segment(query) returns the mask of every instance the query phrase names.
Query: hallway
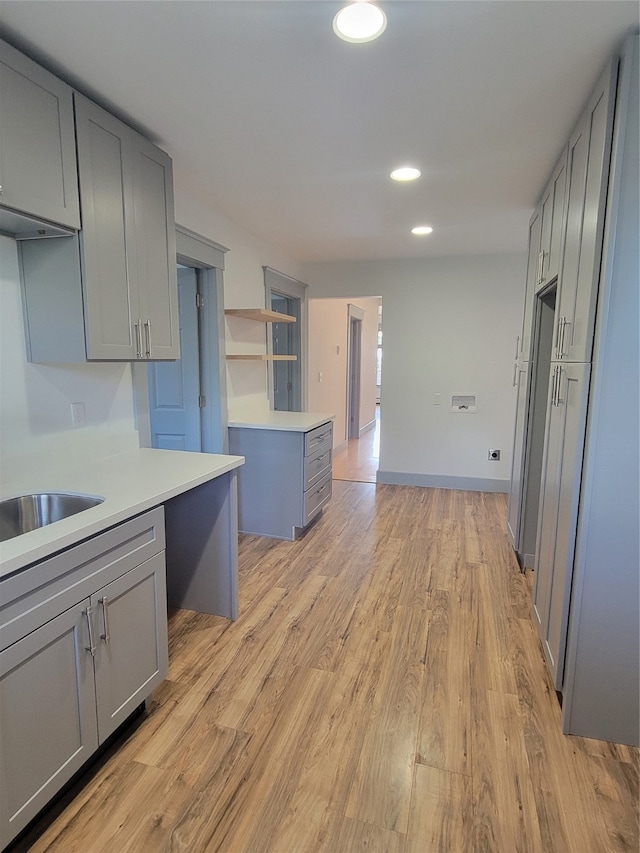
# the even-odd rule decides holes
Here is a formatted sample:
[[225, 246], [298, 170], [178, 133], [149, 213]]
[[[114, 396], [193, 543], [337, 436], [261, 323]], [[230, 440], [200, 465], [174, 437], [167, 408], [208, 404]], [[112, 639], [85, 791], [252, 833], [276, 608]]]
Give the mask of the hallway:
[[379, 462], [380, 438], [380, 408], [379, 403], [376, 407], [376, 421], [375, 428], [368, 430], [360, 439], [349, 439], [346, 444], [334, 455], [332, 476], [334, 480], [342, 480], [356, 482], [375, 483]]

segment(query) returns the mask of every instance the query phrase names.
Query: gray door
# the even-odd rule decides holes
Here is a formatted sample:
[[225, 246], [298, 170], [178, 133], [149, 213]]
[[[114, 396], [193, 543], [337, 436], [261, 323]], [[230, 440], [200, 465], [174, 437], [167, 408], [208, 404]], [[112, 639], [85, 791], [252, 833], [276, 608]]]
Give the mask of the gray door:
[[297, 323], [272, 323], [272, 354], [277, 355], [295, 355], [298, 361], [273, 361], [274, 405], [274, 411], [301, 411], [301, 385], [300, 360], [301, 356], [300, 337], [300, 300], [294, 297], [276, 293], [271, 294], [271, 307], [274, 311], [296, 317]]
[[181, 358], [172, 362], [160, 362], [149, 365], [149, 389], [152, 444], [154, 448], [177, 450], [200, 451], [202, 446], [201, 436], [199, 343], [198, 338], [198, 313], [196, 305], [197, 281], [197, 270], [181, 266], [178, 270], [178, 290]]
[[167, 639], [166, 598], [160, 577], [165, 571], [164, 552], [156, 555], [102, 589], [92, 598], [93, 610], [97, 614], [95, 672], [99, 737], [101, 742], [115, 730], [165, 676], [167, 669]]
[[547, 419], [545, 457], [543, 466], [541, 512], [536, 549], [534, 603], [534, 611], [546, 659], [557, 690], [562, 689], [575, 542], [590, 368], [588, 364], [563, 364], [554, 363], [552, 369], [549, 392], [549, 411]]
[[95, 706], [93, 661], [88, 646], [86, 609], [89, 603], [87, 599], [58, 616], [0, 653], [0, 823], [0, 849], [4, 847], [47, 803], [60, 788], [87, 760], [98, 746]]

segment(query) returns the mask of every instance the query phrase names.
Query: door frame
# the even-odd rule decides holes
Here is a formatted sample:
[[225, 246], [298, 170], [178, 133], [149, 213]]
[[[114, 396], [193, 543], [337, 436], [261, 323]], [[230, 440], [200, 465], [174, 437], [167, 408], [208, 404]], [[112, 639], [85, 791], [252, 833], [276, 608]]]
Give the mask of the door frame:
[[[201, 393], [205, 396], [206, 404], [200, 409], [202, 452], [215, 453], [228, 453], [228, 418], [224, 316], [224, 296], [223, 275], [227, 248], [180, 225], [176, 225], [176, 263], [197, 269], [197, 290], [202, 299], [202, 306], [198, 311], [198, 327]], [[143, 362], [133, 362], [132, 367], [136, 424], [141, 447], [152, 447], [149, 401], [148, 365]]]
[[[297, 397], [300, 403], [300, 411], [306, 411], [308, 407], [308, 390], [307, 375], [308, 353], [308, 323], [307, 284], [267, 266], [263, 266], [265, 290], [265, 305], [270, 308], [273, 294], [299, 300], [300, 310], [296, 325], [298, 330], [298, 360], [293, 363], [297, 368], [293, 371], [294, 379], [298, 384], [298, 390]], [[273, 363], [268, 363], [268, 393], [270, 408], [274, 409], [274, 386]], [[273, 343], [270, 331], [267, 335], [267, 351], [268, 355], [273, 355]]]
[[[361, 370], [362, 338], [362, 327], [365, 316], [364, 310], [350, 303], [348, 307], [347, 342], [346, 413], [346, 439], [360, 438]], [[355, 347], [353, 335], [354, 329], [357, 336]]]

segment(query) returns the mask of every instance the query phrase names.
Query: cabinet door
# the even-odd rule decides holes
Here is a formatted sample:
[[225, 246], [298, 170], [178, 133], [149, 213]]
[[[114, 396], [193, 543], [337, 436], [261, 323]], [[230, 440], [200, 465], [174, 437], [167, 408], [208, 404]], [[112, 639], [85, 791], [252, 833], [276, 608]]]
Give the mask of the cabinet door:
[[4, 847], [47, 803], [65, 782], [81, 767], [98, 745], [95, 707], [93, 665], [90, 653], [86, 611], [90, 601], [85, 600], [47, 623], [0, 653], [0, 811], [0, 847]]
[[529, 393], [531, 366], [531, 362], [522, 362], [515, 365], [515, 374], [517, 385], [517, 399], [509, 499], [508, 514], [508, 530], [514, 550], [519, 554], [521, 553], [520, 538], [524, 484], [523, 480], [525, 461], [526, 431], [528, 421], [529, 401]]
[[95, 668], [98, 729], [101, 742], [119, 726], [166, 676], [168, 668], [165, 556], [163, 551], [101, 589], [91, 600], [96, 616], [96, 639]]
[[87, 357], [91, 359], [133, 360], [138, 356], [135, 325], [139, 315], [137, 290], [130, 285], [136, 280], [136, 262], [135, 243], [127, 234], [128, 223], [133, 221], [133, 183], [130, 133], [122, 123], [86, 99], [76, 94], [75, 99], [80, 189], [83, 225], [81, 240]]
[[168, 155], [138, 135], [133, 135], [133, 156], [134, 202], [135, 215], [133, 240], [135, 240], [137, 260], [137, 283], [139, 295], [139, 315], [142, 321], [143, 353], [146, 359], [176, 359], [180, 357], [177, 291], [177, 277], [172, 170], [172, 163]]
[[569, 142], [567, 213], [566, 238], [557, 312], [558, 322], [555, 345], [558, 359], [580, 362], [590, 361], [592, 351], [596, 303], [598, 289], [611, 144], [617, 63], [610, 65], [600, 81], [581, 121]]
[[560, 268], [562, 241], [564, 230], [564, 220], [567, 152], [566, 148], [554, 171], [545, 191], [541, 204], [541, 219], [540, 276], [537, 287], [537, 291], [558, 276]]
[[548, 410], [541, 490], [541, 512], [536, 550], [534, 599], [534, 614], [546, 659], [557, 690], [562, 689], [577, 518], [590, 370], [589, 364], [564, 364], [554, 363], [551, 369]]
[[527, 270], [525, 299], [521, 337], [520, 357], [525, 361], [530, 361], [532, 353], [534, 308], [536, 291], [540, 274], [540, 249], [541, 227], [541, 214], [539, 206], [531, 217], [529, 228], [529, 244]]
[[80, 227], [72, 99], [71, 88], [4, 42], [0, 42], [0, 179], [2, 204], [17, 211], [76, 229]]

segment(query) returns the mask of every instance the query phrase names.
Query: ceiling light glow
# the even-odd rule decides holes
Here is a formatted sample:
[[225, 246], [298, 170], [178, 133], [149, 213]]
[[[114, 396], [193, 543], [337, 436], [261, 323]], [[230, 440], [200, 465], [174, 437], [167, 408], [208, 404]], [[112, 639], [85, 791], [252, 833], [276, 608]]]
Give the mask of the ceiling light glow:
[[408, 166], [404, 166], [391, 171], [390, 176], [393, 180], [402, 182], [411, 181], [417, 179], [421, 174], [420, 170], [414, 167]]
[[433, 228], [430, 226], [417, 226], [411, 229], [411, 233], [418, 236], [422, 236], [430, 234], [433, 232]]
[[356, 43], [362, 43], [374, 40], [384, 32], [387, 22], [386, 16], [382, 10], [366, 0], [356, 0], [336, 14], [333, 20], [333, 28], [336, 35], [347, 42]]

